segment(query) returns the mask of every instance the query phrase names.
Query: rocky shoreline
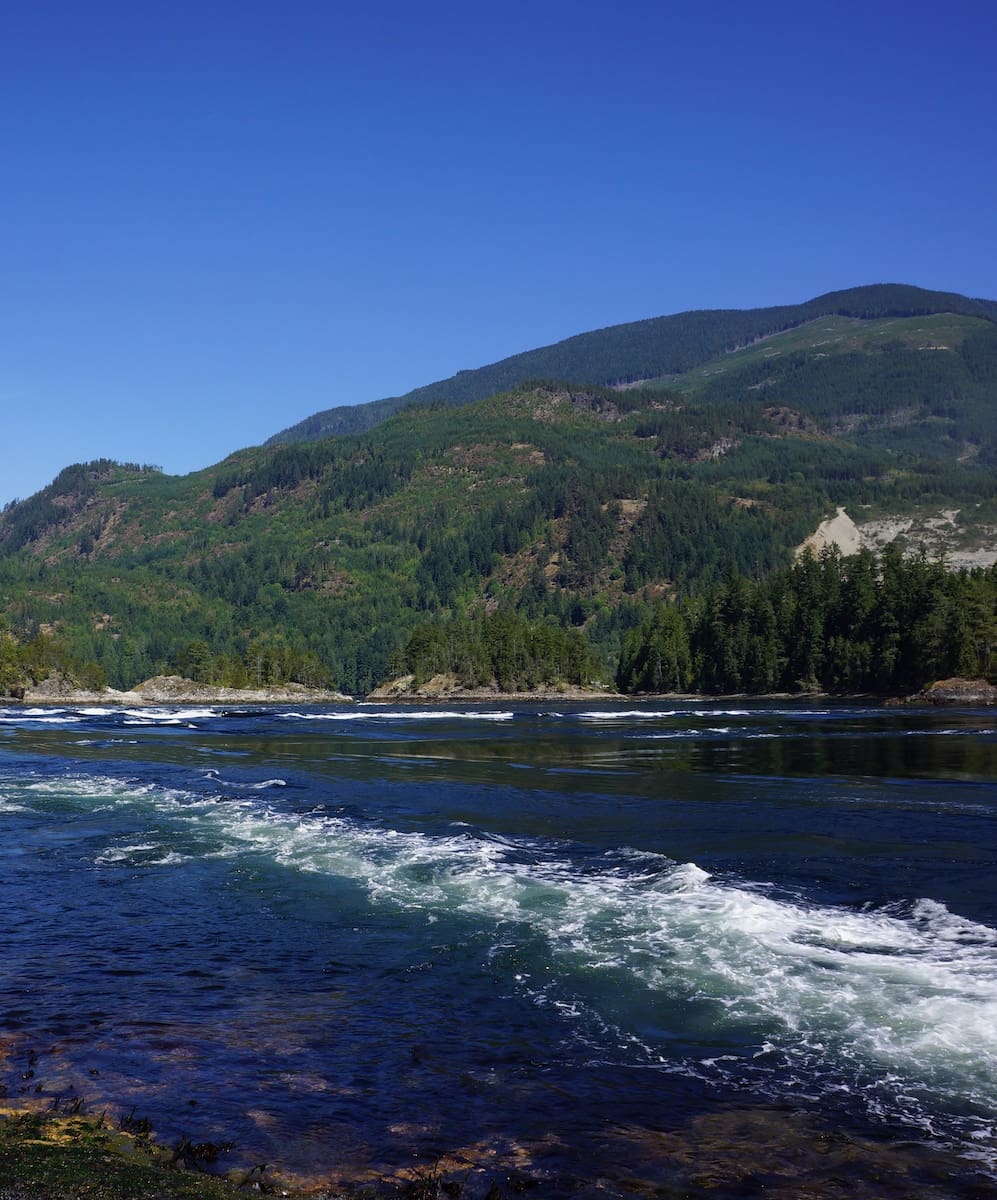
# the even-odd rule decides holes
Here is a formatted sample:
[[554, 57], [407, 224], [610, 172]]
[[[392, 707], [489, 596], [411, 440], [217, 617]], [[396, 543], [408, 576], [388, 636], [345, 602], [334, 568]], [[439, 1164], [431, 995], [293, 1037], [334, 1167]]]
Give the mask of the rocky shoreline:
[[0, 1200], [59, 1200], [85, 1196], [91, 1200], [237, 1200], [248, 1195], [275, 1195], [303, 1200], [507, 1200], [525, 1194], [543, 1197], [553, 1182], [557, 1194], [632, 1196], [654, 1195], [680, 1200], [731, 1200], [735, 1196], [810, 1197], [814, 1200], [904, 1200], [977, 1200], [993, 1196], [992, 1179], [975, 1164], [946, 1148], [914, 1139], [874, 1140], [834, 1127], [813, 1111], [747, 1104], [704, 1113], [675, 1128], [620, 1126], [608, 1132], [607, 1139], [630, 1166], [597, 1180], [552, 1176], [521, 1146], [511, 1163], [483, 1145], [442, 1154], [435, 1162], [416, 1162], [382, 1175], [374, 1168], [357, 1178], [342, 1177], [333, 1159], [329, 1176], [303, 1179], [283, 1175], [275, 1164], [262, 1163], [226, 1169], [219, 1160], [235, 1148], [228, 1144], [180, 1142], [174, 1147], [159, 1143], [144, 1120], [84, 1115], [73, 1102], [67, 1108], [0, 1105]]
[[934, 682], [919, 692], [906, 697], [892, 698], [885, 702], [888, 706], [919, 705], [946, 706], [991, 706], [997, 704], [997, 688], [984, 679], [951, 678]]
[[240, 689], [199, 683], [180, 676], [155, 676], [126, 691], [109, 688], [91, 690], [79, 688], [61, 678], [51, 677], [32, 688], [25, 689], [21, 702], [33, 705], [78, 705], [82, 704], [150, 706], [168, 704], [244, 705], [283, 703], [330, 704], [354, 702], [352, 698], [341, 693], [292, 683], [271, 687]]
[[[713, 695], [685, 693], [640, 694], [628, 696], [607, 687], [582, 687], [565, 684], [520, 691], [503, 691], [496, 685], [469, 688], [462, 685], [455, 674], [439, 674], [418, 684], [412, 674], [390, 680], [365, 696], [365, 702], [436, 702], [473, 703], [551, 701], [626, 700], [684, 702], [728, 700], [770, 700], [861, 699], [866, 702], [880, 702], [888, 707], [925, 705], [974, 707], [997, 705], [997, 687], [982, 679], [953, 678], [934, 682], [915, 694], [899, 697], [829, 697], [823, 694]], [[340, 692], [293, 683], [259, 688], [234, 688], [200, 683], [177, 675], [153, 677], [128, 690], [79, 688], [74, 682], [55, 676], [0, 699], [0, 703], [19, 703], [36, 706], [85, 705], [150, 706], [176, 704], [228, 705], [313, 704], [355, 704], [357, 699]]]
[[459, 702], [476, 702], [559, 699], [564, 700], [623, 699], [619, 692], [603, 688], [585, 688], [567, 684], [521, 691], [503, 691], [497, 685], [468, 688], [462, 685], [455, 674], [443, 673], [417, 685], [413, 675], [406, 675], [387, 682], [368, 694], [367, 701], [400, 700], [449, 700]]
[[743, 700], [814, 701], [818, 700], [857, 701], [888, 706], [946, 705], [974, 707], [997, 704], [997, 687], [982, 679], [954, 678], [935, 682], [916, 693], [901, 697], [885, 697], [881, 695], [841, 695], [815, 692], [754, 694], [740, 693], [717, 695], [698, 693], [639, 693], [627, 695], [608, 688], [561, 685], [524, 691], [502, 691], [497, 685], [469, 688], [462, 685], [455, 674], [443, 673], [417, 684], [414, 675], [405, 675], [389, 681], [368, 694], [366, 701], [413, 701], [490, 702], [544, 700], [573, 700], [699, 702]]

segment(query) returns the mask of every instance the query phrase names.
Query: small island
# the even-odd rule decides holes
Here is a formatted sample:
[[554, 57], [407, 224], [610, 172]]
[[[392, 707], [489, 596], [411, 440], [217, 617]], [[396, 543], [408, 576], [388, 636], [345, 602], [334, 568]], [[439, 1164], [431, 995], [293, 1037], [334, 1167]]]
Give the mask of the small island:
[[86, 688], [61, 675], [52, 675], [36, 685], [22, 689], [22, 695], [17, 698], [31, 704], [79, 704], [150, 705], [174, 704], [243, 705], [286, 703], [326, 704], [353, 703], [352, 698], [339, 692], [293, 683], [253, 688], [238, 688], [202, 683], [177, 675], [155, 676], [127, 690], [120, 690], [108, 687]]
[[413, 700], [472, 702], [488, 702], [496, 699], [511, 700], [541, 700], [545, 699], [582, 700], [596, 698], [617, 697], [618, 693], [611, 688], [564, 683], [543, 684], [530, 688], [508, 690], [499, 687], [494, 681], [489, 685], [467, 685], [455, 672], [441, 672], [421, 681], [415, 674], [406, 674], [395, 678], [375, 689], [367, 696], [368, 701]]

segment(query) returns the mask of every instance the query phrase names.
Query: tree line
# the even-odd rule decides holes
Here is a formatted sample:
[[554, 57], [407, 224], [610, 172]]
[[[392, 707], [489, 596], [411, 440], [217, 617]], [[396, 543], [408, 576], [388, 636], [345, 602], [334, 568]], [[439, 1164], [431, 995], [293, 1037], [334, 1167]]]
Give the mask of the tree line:
[[494, 611], [427, 621], [414, 628], [404, 649], [393, 657], [390, 667], [392, 676], [411, 674], [418, 685], [441, 673], [454, 675], [461, 686], [468, 688], [496, 687], [501, 691], [522, 691], [565, 684], [586, 686], [600, 673], [585, 637], [578, 631], [543, 621], [530, 621], [507, 606]]
[[627, 693], [685, 691], [710, 693], [767, 692], [895, 693], [915, 691], [932, 680], [954, 676], [989, 676], [997, 633], [997, 567], [953, 572], [922, 554], [907, 557], [894, 545], [877, 555], [866, 549], [846, 558], [832, 547], [816, 557], [808, 553], [794, 564], [755, 581], [730, 568], [721, 582], [684, 601], [660, 604], [648, 611], [640, 625], [626, 633], [615, 680], [619, 689]]

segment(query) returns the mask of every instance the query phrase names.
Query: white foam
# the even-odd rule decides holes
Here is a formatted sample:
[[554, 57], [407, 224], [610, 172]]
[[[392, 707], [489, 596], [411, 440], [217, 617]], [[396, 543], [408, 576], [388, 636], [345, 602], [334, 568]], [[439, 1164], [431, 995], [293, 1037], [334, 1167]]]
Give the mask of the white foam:
[[281, 778], [275, 778], [254, 782], [248, 782], [224, 779], [216, 768], [211, 768], [203, 772], [204, 778], [225, 787], [253, 791], [261, 791], [273, 788], [282, 788], [288, 786], [287, 781]]
[[137, 843], [109, 847], [94, 858], [95, 865], [113, 867], [123, 865], [131, 867], [150, 867], [173, 866], [188, 860], [189, 856], [168, 849], [160, 843]]
[[281, 818], [244, 812], [226, 829], [231, 842], [246, 841], [288, 865], [358, 879], [374, 901], [436, 913], [449, 909], [500, 923], [524, 923], [546, 939], [552, 953], [574, 971], [624, 971], [668, 1002], [693, 1002], [715, 1008], [719, 1023], [752, 1029], [763, 1023], [782, 1052], [824, 1070], [828, 1054], [837, 1061], [839, 1073], [859, 1072], [874, 1080], [886, 1069], [914, 1089], [933, 1088], [968, 1099], [980, 1109], [997, 1104], [997, 932], [984, 929], [968, 944], [965, 923], [932, 902], [921, 902], [909, 916], [851, 912], [776, 899], [757, 890], [720, 885], [694, 864], [646, 867], [636, 877], [619, 867], [583, 874], [567, 861], [517, 862], [502, 845], [463, 835], [434, 839], [317, 817], [288, 826]]
[[132, 709], [122, 709], [122, 715], [133, 720], [125, 720], [125, 724], [133, 723], [136, 719], [144, 723], [164, 722], [169, 723], [179, 723], [214, 717], [218, 714], [214, 709], [204, 707], [198, 708], [183, 708], [155, 707], [151, 706]]
[[910, 730], [904, 732], [904, 736], [942, 736], [946, 737], [971, 736], [976, 738], [985, 737], [992, 737], [997, 730], [977, 727], [969, 727], [967, 728], [957, 728], [930, 730]]
[[26, 790], [37, 793], [80, 798], [105, 798], [123, 800], [131, 800], [151, 794], [154, 789], [148, 785], [139, 785], [133, 782], [95, 775], [73, 775], [37, 779], [23, 785]]
[[751, 710], [739, 709], [676, 708], [663, 710], [642, 709], [638, 710], [603, 710], [581, 711], [576, 714], [578, 718], [589, 721], [610, 720], [620, 720], [649, 721], [679, 718], [700, 717], [747, 717], [752, 715]]
[[315, 815], [294, 817], [246, 804], [214, 806], [211, 818], [230, 847], [254, 848], [289, 866], [358, 879], [376, 901], [429, 911], [443, 907], [501, 921], [520, 921], [545, 935], [554, 952], [583, 960], [589, 970], [621, 965], [654, 991], [718, 1001], [729, 1019], [772, 1019], [785, 1031], [835, 1032], [855, 1053], [912, 1065], [934, 1055], [940, 1070], [958, 1058], [964, 1070], [978, 1079], [988, 1069], [997, 1079], [997, 932], [962, 920], [934, 901], [920, 901], [908, 916], [810, 906], [771, 897], [760, 890], [720, 885], [695, 864], [642, 863], [636, 873], [614, 863], [585, 874], [564, 859], [524, 860], [522, 843], [481, 839], [464, 832], [437, 838], [367, 826], [344, 818]]
[[[260, 796], [224, 798], [81, 777], [33, 782], [28, 791], [59, 791], [135, 805], [178, 826], [209, 855], [260, 855], [289, 869], [355, 880], [373, 902], [422, 913], [428, 921], [459, 913], [492, 927], [503, 942], [527, 935], [544, 943], [567, 988], [622, 972], [664, 1009], [694, 1010], [732, 1041], [764, 1042], [756, 1069], [770, 1071], [774, 1055], [782, 1072], [817, 1081], [818, 1090], [850, 1089], [869, 1104], [914, 1125], [925, 1118], [917, 1097], [933, 1096], [982, 1116], [997, 1109], [997, 929], [960, 918], [934, 899], [922, 899], [903, 909], [856, 911], [777, 896], [764, 884], [733, 885], [714, 878], [694, 863], [678, 864], [655, 854], [623, 849], [579, 865], [555, 842], [480, 836], [464, 827], [442, 836], [389, 829], [322, 812], [295, 815], [273, 807]], [[143, 844], [111, 848], [127, 857], [152, 851]]]
[[111, 847], [105, 850], [94, 860], [99, 863], [104, 864], [115, 863], [128, 860], [133, 855], [162, 849], [158, 844], [151, 844], [139, 843], [139, 844]]
[[6, 715], [0, 715], [0, 724], [65, 724], [78, 723], [82, 719], [79, 715], [64, 713], [59, 710], [25, 710], [19, 713], [8, 709]]
[[512, 720], [515, 714], [511, 711], [470, 711], [435, 709], [395, 709], [355, 710], [324, 712], [303, 712], [291, 711], [279, 714], [282, 718], [312, 721], [409, 720], [457, 720], [480, 721], [505, 721]]

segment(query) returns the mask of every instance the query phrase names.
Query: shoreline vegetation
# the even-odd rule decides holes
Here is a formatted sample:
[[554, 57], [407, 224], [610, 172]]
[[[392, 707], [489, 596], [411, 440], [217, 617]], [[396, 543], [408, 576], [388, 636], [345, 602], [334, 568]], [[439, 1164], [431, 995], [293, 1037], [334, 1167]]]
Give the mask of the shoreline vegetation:
[[225, 1147], [182, 1142], [171, 1149], [158, 1143], [145, 1121], [126, 1117], [110, 1120], [105, 1112], [96, 1117], [81, 1113], [75, 1100], [61, 1113], [54, 1102], [48, 1109], [0, 1104], [0, 1197], [4, 1200], [64, 1200], [68, 1197], [86, 1197], [90, 1200], [228, 1200], [245, 1195], [250, 1187], [258, 1193], [288, 1195], [292, 1194], [273, 1180], [264, 1181], [264, 1171], [258, 1168], [236, 1170], [223, 1177], [207, 1174], [205, 1169]]
[[[921, 555], [907, 557], [894, 545], [877, 557], [866, 550], [845, 558], [830, 548], [757, 580], [730, 571], [703, 591], [588, 617], [582, 610], [563, 613], [563, 621], [526, 615], [509, 602], [428, 614], [404, 637], [403, 627], [375, 629], [370, 638], [397, 642], [379, 671], [343, 675], [291, 643], [295, 630], [278, 628], [268, 644], [258, 639], [232, 658], [200, 639], [161, 655], [146, 667], [152, 677], [137, 684], [139, 661], [110, 676], [96, 657], [97, 642], [82, 655], [73, 654], [53, 625], [14, 631], [0, 613], [0, 693], [32, 703], [346, 703], [355, 698], [479, 700], [627, 696], [922, 697], [927, 704], [946, 698], [931, 691], [932, 680], [994, 680], [995, 613], [997, 609], [997, 570], [952, 573]], [[615, 625], [616, 653], [606, 654], [600, 622]]]

